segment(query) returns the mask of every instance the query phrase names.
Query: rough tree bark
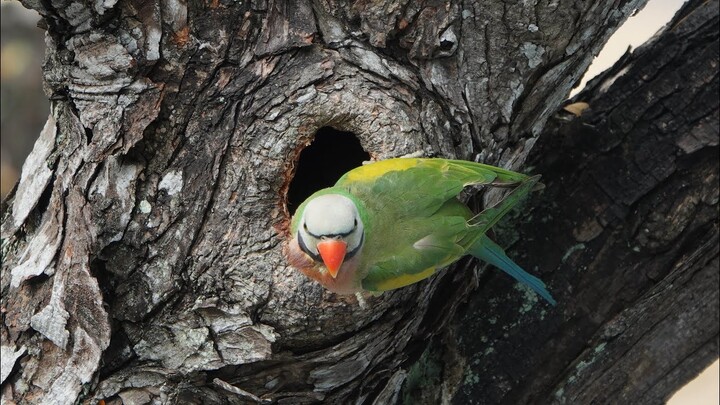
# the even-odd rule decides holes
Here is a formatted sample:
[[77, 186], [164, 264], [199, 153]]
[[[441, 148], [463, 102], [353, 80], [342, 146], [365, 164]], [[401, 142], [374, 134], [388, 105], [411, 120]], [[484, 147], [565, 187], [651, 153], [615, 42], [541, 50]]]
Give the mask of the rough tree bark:
[[[586, 95], [591, 110], [569, 123], [547, 122], [613, 30], [645, 1], [457, 2], [250, 2], [112, 1], [89, 3], [26, 0], [25, 4], [41, 12], [48, 31], [44, 82], [53, 104], [50, 118], [2, 215], [2, 399], [22, 403], [167, 402], [392, 403], [400, 398], [510, 403], [663, 397], [717, 352], [717, 276], [717, 69], [717, 1], [690, 3], [664, 40], [671, 45], [666, 60], [657, 56], [658, 40], [648, 47], [648, 58], [608, 75]], [[540, 135], [542, 146], [533, 159], [549, 183], [532, 216], [517, 232], [527, 243], [523, 265], [536, 264], [562, 303], [552, 309], [525, 298], [506, 280], [483, 276], [469, 306], [461, 306], [474, 287], [470, 260], [423, 283], [370, 299], [370, 310], [360, 309], [352, 298], [334, 296], [286, 266], [282, 253], [288, 217], [284, 199], [300, 152], [324, 125], [353, 132], [376, 160], [422, 150], [427, 155], [473, 159], [520, 170]], [[707, 325], [707, 329], [684, 326], [682, 342], [670, 333], [672, 325]], [[672, 357], [661, 347], [672, 342]], [[433, 335], [435, 344], [420, 357]], [[444, 326], [461, 305], [452, 325]]]
[[[533, 298], [519, 296], [501, 276], [483, 275], [481, 287], [412, 370], [426, 386], [409, 391], [407, 397], [437, 403], [443, 394], [458, 403], [663, 404], [669, 396], [717, 358], [720, 315], [718, 252], [718, 140], [720, 131], [718, 69], [718, 2], [690, 2], [676, 15], [663, 32], [590, 83], [567, 110], [560, 111], [549, 122], [525, 164], [544, 176], [545, 192], [528, 203], [527, 210], [512, 228], [499, 233], [517, 244], [512, 256], [539, 272], [561, 302], [557, 308], [548, 309]], [[428, 378], [428, 370], [442, 370], [441, 378]]]

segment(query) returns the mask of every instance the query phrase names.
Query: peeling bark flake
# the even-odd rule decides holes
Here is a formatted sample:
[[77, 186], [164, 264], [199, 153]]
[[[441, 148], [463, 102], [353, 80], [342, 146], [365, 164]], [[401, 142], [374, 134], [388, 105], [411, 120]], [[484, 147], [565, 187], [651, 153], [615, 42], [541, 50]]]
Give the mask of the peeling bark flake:
[[10, 374], [16, 362], [27, 350], [25, 346], [23, 346], [16, 350], [14, 346], [10, 346], [2, 345], [0, 348], [0, 383], [3, 383]]
[[57, 131], [56, 123], [54, 118], [51, 114], [47, 120], [32, 151], [24, 162], [20, 180], [12, 208], [13, 216], [13, 224], [15, 228], [21, 226], [31, 211], [35, 206], [42, 193], [48, 185], [53, 173], [53, 167], [55, 159], [48, 161], [48, 159], [54, 150]]

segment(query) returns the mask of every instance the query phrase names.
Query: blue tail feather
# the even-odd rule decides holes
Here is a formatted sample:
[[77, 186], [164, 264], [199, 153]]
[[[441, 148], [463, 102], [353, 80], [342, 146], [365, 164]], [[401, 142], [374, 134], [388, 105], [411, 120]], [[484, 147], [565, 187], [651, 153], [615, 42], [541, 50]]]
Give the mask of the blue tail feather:
[[473, 247], [471, 251], [472, 255], [502, 270], [515, 279], [531, 288], [551, 304], [556, 306], [556, 302], [546, 288], [545, 284], [538, 278], [531, 275], [525, 271], [508, 257], [502, 248], [486, 236], [483, 236]]

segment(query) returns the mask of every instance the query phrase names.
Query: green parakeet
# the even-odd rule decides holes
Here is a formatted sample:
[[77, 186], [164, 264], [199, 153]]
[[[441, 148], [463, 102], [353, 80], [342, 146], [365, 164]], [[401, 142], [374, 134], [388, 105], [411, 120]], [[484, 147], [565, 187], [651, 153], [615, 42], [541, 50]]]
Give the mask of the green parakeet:
[[[503, 249], [487, 237], [486, 232], [536, 186], [539, 176], [533, 177], [487, 165], [467, 161], [423, 158], [396, 158], [372, 163], [348, 171], [334, 186], [316, 192], [298, 207], [291, 224], [291, 238], [287, 251], [289, 263], [331, 291], [341, 294], [351, 294], [364, 291], [379, 292], [402, 287], [423, 280], [442, 268], [469, 254], [496, 266], [517, 280], [527, 285], [553, 305], [555, 301], [541, 280], [529, 274], [508, 258]], [[465, 186], [477, 184], [516, 186], [502, 201], [476, 215], [456, 198]]]

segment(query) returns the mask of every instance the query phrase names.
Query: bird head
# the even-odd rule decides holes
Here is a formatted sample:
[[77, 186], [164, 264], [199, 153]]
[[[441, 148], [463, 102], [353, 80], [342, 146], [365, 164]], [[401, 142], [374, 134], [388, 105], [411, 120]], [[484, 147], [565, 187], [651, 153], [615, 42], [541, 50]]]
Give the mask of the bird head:
[[344, 260], [353, 256], [359, 252], [363, 245], [364, 239], [364, 226], [356, 205], [350, 198], [340, 194], [324, 194], [310, 199], [303, 211], [298, 226], [297, 235], [299, 247], [317, 262], [322, 262], [331, 276], [335, 279]]

